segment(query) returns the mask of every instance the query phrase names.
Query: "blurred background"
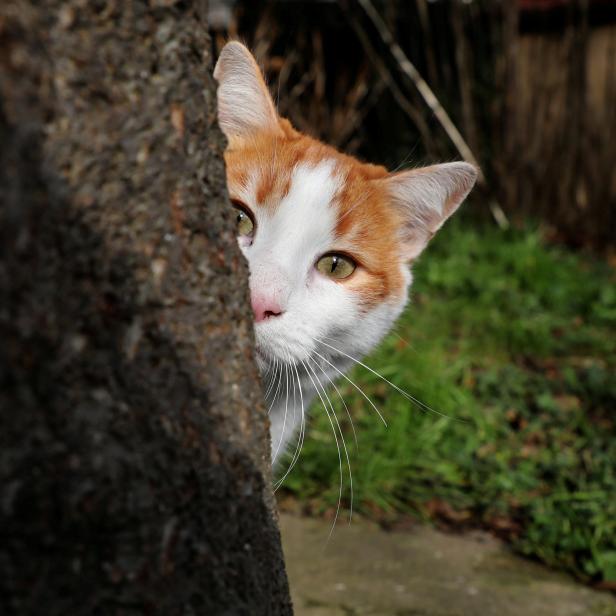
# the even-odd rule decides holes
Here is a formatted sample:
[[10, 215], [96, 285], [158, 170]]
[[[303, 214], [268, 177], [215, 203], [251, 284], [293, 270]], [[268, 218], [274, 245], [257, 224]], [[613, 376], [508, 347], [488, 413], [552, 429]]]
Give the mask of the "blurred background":
[[405, 528], [423, 519], [448, 530], [484, 529], [506, 540], [515, 550], [601, 588], [616, 590], [616, 37], [616, 3], [612, 0], [397, 0], [282, 1], [210, 0], [211, 27], [218, 50], [230, 36], [247, 42], [263, 68], [281, 114], [301, 130], [358, 157], [396, 169], [457, 159], [478, 163], [484, 176], [462, 213], [445, 227], [416, 266], [412, 303], [393, 333], [366, 363], [421, 402], [412, 404], [369, 371], [358, 369], [351, 376], [387, 418], [386, 428], [352, 385], [343, 383], [329, 393], [349, 450], [349, 466], [342, 455], [342, 481], [337, 447], [325, 411], [315, 406], [301, 458], [278, 491], [281, 507], [333, 520], [339, 504], [390, 529]]

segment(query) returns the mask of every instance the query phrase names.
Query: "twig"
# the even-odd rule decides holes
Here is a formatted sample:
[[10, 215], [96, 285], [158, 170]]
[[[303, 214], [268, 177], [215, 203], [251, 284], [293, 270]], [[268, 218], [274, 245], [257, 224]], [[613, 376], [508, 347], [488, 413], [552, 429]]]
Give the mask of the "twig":
[[369, 37], [359, 22], [355, 17], [350, 10], [346, 10], [347, 16], [370, 60], [379, 74], [382, 80], [387, 86], [396, 102], [400, 108], [411, 120], [418, 130], [429, 152], [435, 150], [428, 126], [419, 110], [415, 108], [407, 98], [399, 87], [387, 66], [381, 59], [378, 53], [371, 44]]
[[[382, 40], [388, 47], [403, 73], [409, 77], [428, 106], [434, 114], [463, 159], [472, 164], [478, 169], [478, 177], [477, 181], [479, 185], [485, 187], [485, 179], [478, 162], [472, 151], [427, 83], [394, 39], [391, 33], [375, 9], [370, 0], [358, 0], [360, 4], [376, 28]], [[492, 199], [489, 203], [490, 211], [496, 223], [502, 229], [509, 228], [509, 222], [502, 208], [496, 200]]]
[[491, 199], [489, 202], [490, 211], [495, 221], [500, 228], [504, 230], [509, 228], [510, 224], [508, 219], [505, 213], [499, 203], [495, 199]]
[[359, 127], [369, 112], [379, 100], [386, 87], [386, 83], [380, 78], [375, 85], [371, 88], [369, 95], [364, 98], [365, 102], [356, 112], [349, 117], [344, 116], [344, 128], [341, 132], [340, 136], [333, 142], [336, 147], [340, 147], [348, 143], [351, 135], [356, 132]]
[[360, 4], [376, 28], [382, 40], [389, 48], [403, 73], [407, 75], [411, 80], [428, 106], [434, 114], [463, 159], [479, 168], [479, 183], [483, 183], [484, 179], [477, 160], [470, 148], [429, 86], [416, 68], [393, 38], [391, 33], [375, 9], [370, 0], [358, 0]]

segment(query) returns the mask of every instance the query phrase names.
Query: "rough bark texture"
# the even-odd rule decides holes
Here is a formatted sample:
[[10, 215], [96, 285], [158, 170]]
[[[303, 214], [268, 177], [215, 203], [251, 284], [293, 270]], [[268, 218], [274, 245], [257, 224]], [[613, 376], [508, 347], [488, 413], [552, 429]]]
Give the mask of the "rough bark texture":
[[252, 356], [252, 328], [246, 302], [246, 268], [234, 241], [224, 185], [223, 141], [215, 123], [215, 93], [203, 6], [173, 1], [2, 0], [0, 12], [0, 614], [90, 615], [159, 614], [291, 614], [270, 487], [266, 418]]

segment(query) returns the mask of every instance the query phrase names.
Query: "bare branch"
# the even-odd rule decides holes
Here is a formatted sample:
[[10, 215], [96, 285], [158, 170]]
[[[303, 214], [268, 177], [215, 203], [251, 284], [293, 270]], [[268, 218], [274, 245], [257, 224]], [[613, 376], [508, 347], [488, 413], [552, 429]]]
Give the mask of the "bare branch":
[[[371, 0], [358, 0], [360, 4], [374, 25], [383, 41], [389, 48], [392, 55], [397, 62], [401, 71], [409, 77], [430, 109], [434, 114], [463, 159], [479, 168], [479, 162], [449, 116], [417, 69], [394, 39], [391, 33], [374, 7]], [[485, 181], [480, 170], [478, 181], [481, 185]]]

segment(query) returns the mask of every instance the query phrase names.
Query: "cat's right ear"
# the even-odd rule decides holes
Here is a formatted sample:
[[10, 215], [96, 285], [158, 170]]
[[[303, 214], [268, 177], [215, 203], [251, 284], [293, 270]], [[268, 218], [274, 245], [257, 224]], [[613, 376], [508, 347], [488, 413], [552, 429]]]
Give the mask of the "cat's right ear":
[[217, 94], [218, 102], [218, 123], [231, 144], [237, 139], [248, 139], [259, 132], [282, 133], [274, 104], [257, 63], [248, 49], [238, 41], [231, 41], [225, 45], [221, 52], [214, 70], [214, 77], [219, 83]]

